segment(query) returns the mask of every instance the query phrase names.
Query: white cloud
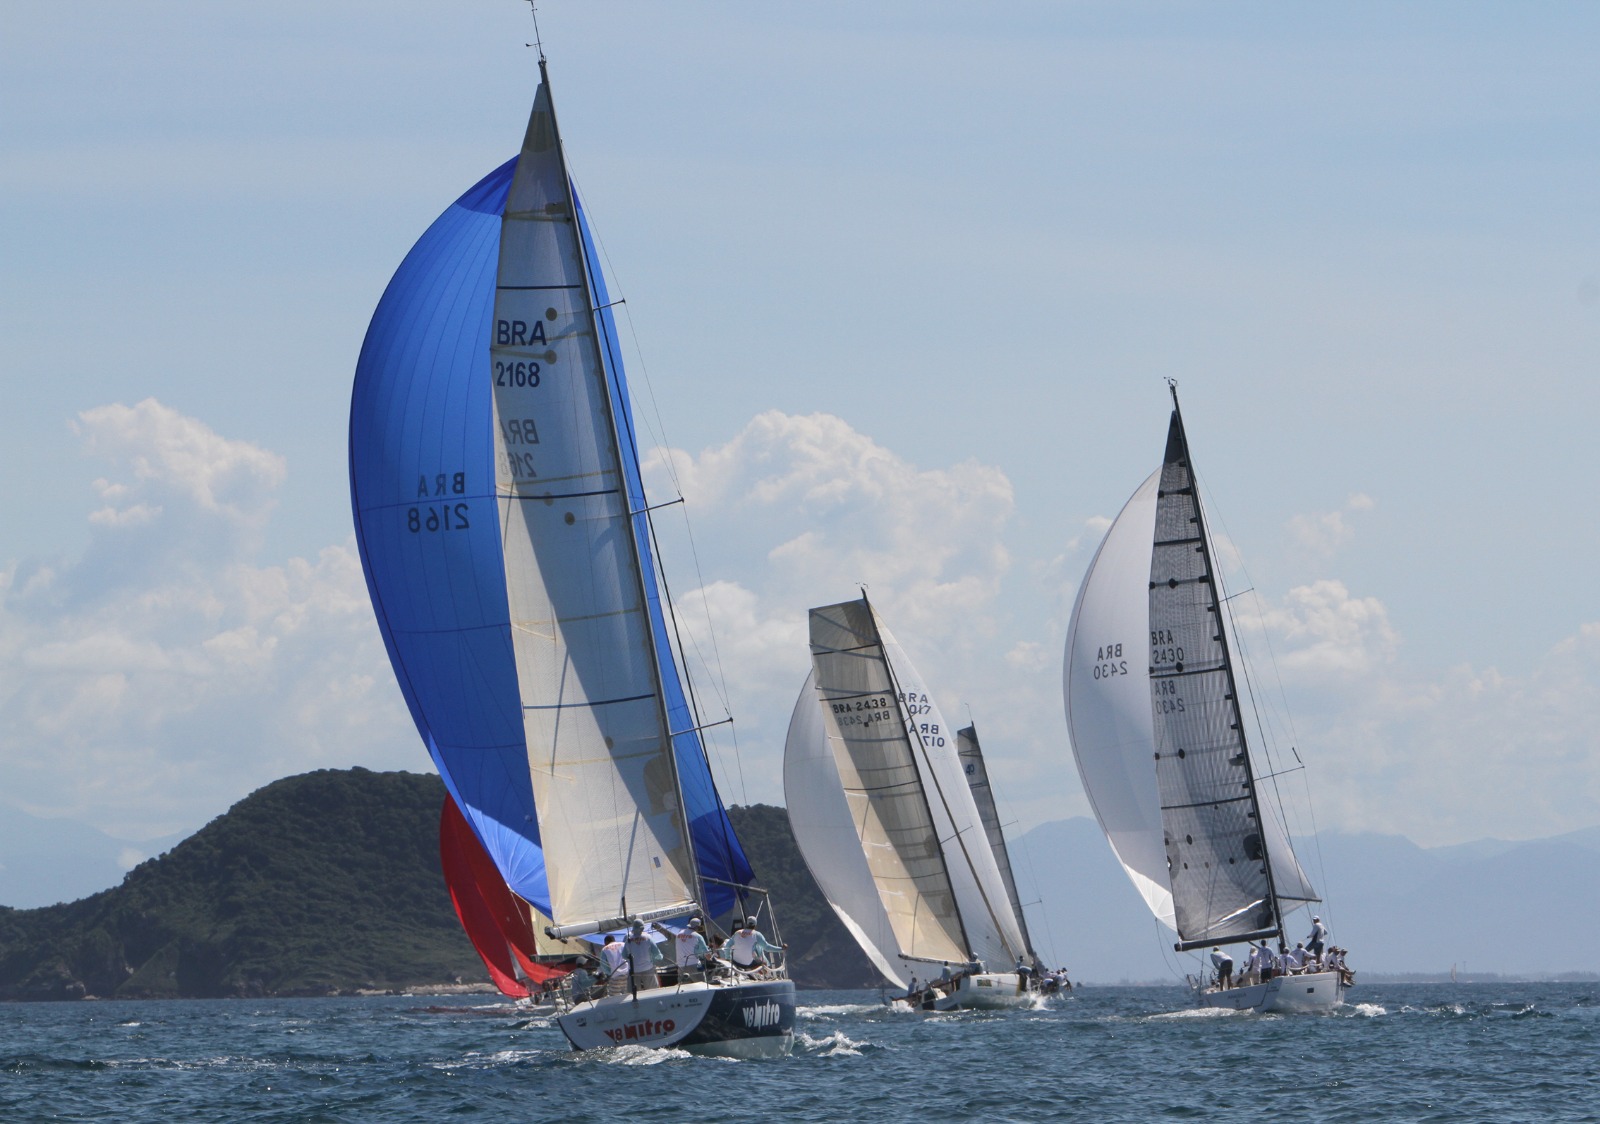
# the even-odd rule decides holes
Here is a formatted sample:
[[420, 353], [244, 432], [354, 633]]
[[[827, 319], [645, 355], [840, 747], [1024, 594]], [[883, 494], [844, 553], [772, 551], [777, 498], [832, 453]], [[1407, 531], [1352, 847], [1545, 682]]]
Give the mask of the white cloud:
[[111, 463], [112, 471], [94, 486], [101, 506], [90, 514], [90, 544], [76, 560], [13, 562], [0, 577], [0, 747], [11, 800], [39, 814], [77, 818], [128, 839], [194, 828], [261, 784], [310, 768], [350, 765], [427, 768], [390, 674], [370, 608], [353, 542], [326, 548], [317, 557], [263, 565], [258, 558], [285, 467], [281, 456], [224, 436], [152, 399], [132, 407], [111, 405], [84, 412], [74, 427], [86, 451]]
[[1353, 536], [1354, 529], [1347, 520], [1347, 514], [1370, 510], [1376, 506], [1373, 498], [1361, 493], [1351, 495], [1341, 510], [1313, 515], [1298, 515], [1289, 520], [1288, 527], [1293, 538], [1301, 547], [1324, 556], [1333, 554]]
[[1247, 632], [1270, 633], [1280, 669], [1299, 681], [1320, 683], [1328, 678], [1366, 675], [1393, 662], [1399, 645], [1399, 636], [1390, 624], [1386, 607], [1376, 598], [1354, 598], [1341, 580], [1325, 579], [1291, 589], [1276, 607], [1241, 598], [1243, 604], [1234, 606], [1235, 622]]
[[1447, 843], [1484, 837], [1531, 838], [1591, 826], [1600, 802], [1600, 746], [1590, 734], [1600, 720], [1600, 624], [1588, 622], [1550, 648], [1534, 665], [1511, 673], [1495, 667], [1456, 666], [1432, 676], [1393, 666], [1345, 683], [1320, 703], [1317, 739], [1323, 746], [1321, 772], [1339, 824], [1347, 828], [1400, 832], [1422, 843]]
[[[263, 783], [312, 768], [361, 764], [377, 768], [427, 768], [387, 665], [352, 542], [270, 565], [260, 555], [284, 469], [281, 459], [150, 401], [85, 412], [76, 427], [85, 448], [110, 463], [88, 500], [89, 545], [77, 559], [12, 561], [0, 574], [0, 750], [11, 799], [34, 813], [79, 818], [127, 839], [192, 828]], [[697, 453], [657, 452], [647, 468], [658, 500], [670, 468], [692, 503], [696, 542], [659, 523], [706, 720], [721, 718], [719, 665], [738, 726], [738, 756], [724, 727], [707, 739], [729, 798], [781, 801], [781, 740], [807, 666], [806, 609], [852, 596], [863, 582], [951, 718], [978, 720], [1002, 802], [1027, 823], [1084, 813], [1061, 716], [1059, 651], [1074, 588], [1105, 520], [1096, 519], [1060, 556], [1012, 559], [1012, 485], [1000, 469], [968, 460], [916, 466], [835, 416], [766, 412], [725, 443]], [[1402, 832], [1424, 842], [1543, 834], [1590, 825], [1600, 798], [1600, 753], [1589, 733], [1600, 721], [1600, 623], [1583, 624], [1531, 668], [1457, 667], [1434, 673], [1411, 666], [1386, 606], [1332, 578], [1236, 601], [1239, 641], [1259, 666], [1274, 661], [1298, 725], [1267, 716], [1305, 754], [1323, 825]], [[1330, 545], [1347, 522], [1308, 523]], [[1337, 515], [1372, 506], [1355, 495]], [[1311, 532], [1291, 524], [1296, 551]]]
[[[929, 468], [914, 466], [832, 414], [797, 416], [770, 411], [756, 417], [730, 441], [697, 454], [657, 450], [647, 465], [654, 493], [670, 493], [667, 476], [675, 477], [691, 507], [704, 587], [677, 598], [696, 653], [710, 658], [711, 646], [705, 623], [709, 612], [736, 716], [751, 799], [781, 801], [778, 777], [783, 738], [796, 693], [809, 667], [807, 609], [855, 597], [861, 583], [932, 683], [968, 683], [997, 630], [995, 603], [1012, 560], [1001, 538], [1015, 507], [1010, 482], [999, 469], [969, 461]], [[667, 552], [673, 560], [689, 556], [686, 545]]]

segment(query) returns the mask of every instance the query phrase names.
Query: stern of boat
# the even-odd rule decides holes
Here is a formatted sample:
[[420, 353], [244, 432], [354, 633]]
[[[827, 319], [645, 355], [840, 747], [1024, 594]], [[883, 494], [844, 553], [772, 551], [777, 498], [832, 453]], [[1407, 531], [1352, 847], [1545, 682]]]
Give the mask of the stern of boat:
[[782, 1057], [792, 1050], [796, 1003], [793, 982], [785, 979], [727, 984], [699, 982], [601, 998], [578, 1004], [556, 1020], [575, 1050], [637, 1045], [655, 1048], [678, 1048], [697, 1053], [740, 1058]]

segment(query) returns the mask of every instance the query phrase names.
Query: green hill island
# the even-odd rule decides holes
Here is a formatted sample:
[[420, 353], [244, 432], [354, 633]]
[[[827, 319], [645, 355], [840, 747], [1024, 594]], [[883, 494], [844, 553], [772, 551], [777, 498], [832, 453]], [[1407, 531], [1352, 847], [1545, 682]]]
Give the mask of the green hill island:
[[[437, 828], [445, 790], [438, 776], [359, 769], [317, 771], [267, 784], [166, 853], [129, 871], [119, 886], [71, 903], [25, 910], [0, 907], [0, 999], [177, 998], [338, 995], [487, 984], [487, 974], [456, 919], [440, 869]], [[761, 886], [771, 890], [797, 984], [803, 987], [866, 987], [880, 982], [875, 971], [826, 904], [796, 850], [784, 809], [755, 804], [729, 810]]]

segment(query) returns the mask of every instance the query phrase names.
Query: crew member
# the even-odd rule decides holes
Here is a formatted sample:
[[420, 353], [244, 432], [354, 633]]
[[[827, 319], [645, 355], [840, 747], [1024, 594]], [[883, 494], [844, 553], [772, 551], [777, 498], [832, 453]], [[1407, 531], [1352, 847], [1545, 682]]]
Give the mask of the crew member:
[[673, 936], [674, 961], [678, 967], [680, 981], [687, 979], [690, 972], [696, 972], [702, 969], [709, 950], [702, 931], [703, 925], [700, 917], [691, 917], [683, 931], [673, 934], [658, 923], [654, 926], [659, 930]]
[[751, 915], [745, 919], [744, 926], [733, 933], [731, 941], [730, 958], [735, 967], [747, 971], [767, 966], [769, 954], [775, 954], [781, 949], [786, 949], [788, 945], [773, 946], [756, 927], [757, 919]]
[[1231, 956], [1221, 951], [1220, 946], [1214, 946], [1211, 955], [1211, 960], [1216, 972], [1217, 985], [1220, 990], [1229, 989], [1232, 985], [1232, 976], [1234, 964]]
[[1328, 932], [1326, 927], [1321, 921], [1320, 916], [1312, 916], [1312, 929], [1305, 943], [1306, 948], [1311, 955], [1320, 957], [1323, 953]]
[[626, 991], [629, 971], [624, 947], [616, 933], [607, 934], [600, 956], [601, 973], [606, 982], [606, 994], [620, 994]]
[[643, 921], [636, 919], [631, 923], [629, 936], [623, 945], [626, 959], [630, 967], [632, 988], [636, 992], [660, 987], [655, 966], [666, 959], [646, 933]]

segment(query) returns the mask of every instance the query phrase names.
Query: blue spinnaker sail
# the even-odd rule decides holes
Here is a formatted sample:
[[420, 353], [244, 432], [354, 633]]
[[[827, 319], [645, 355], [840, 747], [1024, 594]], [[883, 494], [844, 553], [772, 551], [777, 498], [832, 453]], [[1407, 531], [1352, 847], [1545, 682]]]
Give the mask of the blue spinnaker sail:
[[[448, 788], [511, 889], [548, 913], [549, 899], [523, 728], [495, 495], [492, 401], [488, 362], [502, 211], [517, 161], [513, 158], [472, 187], [429, 227], [398, 268], [376, 309], [357, 366], [350, 425], [350, 474], [356, 532], [370, 593], [391, 662], [419, 732]], [[684, 806], [710, 912], [721, 915], [736, 903], [728, 883], [749, 884], [754, 878], [718, 796], [675, 663], [654, 569], [632, 417], [608, 299], [585, 221], [582, 241], [598, 317], [631, 504]]]

